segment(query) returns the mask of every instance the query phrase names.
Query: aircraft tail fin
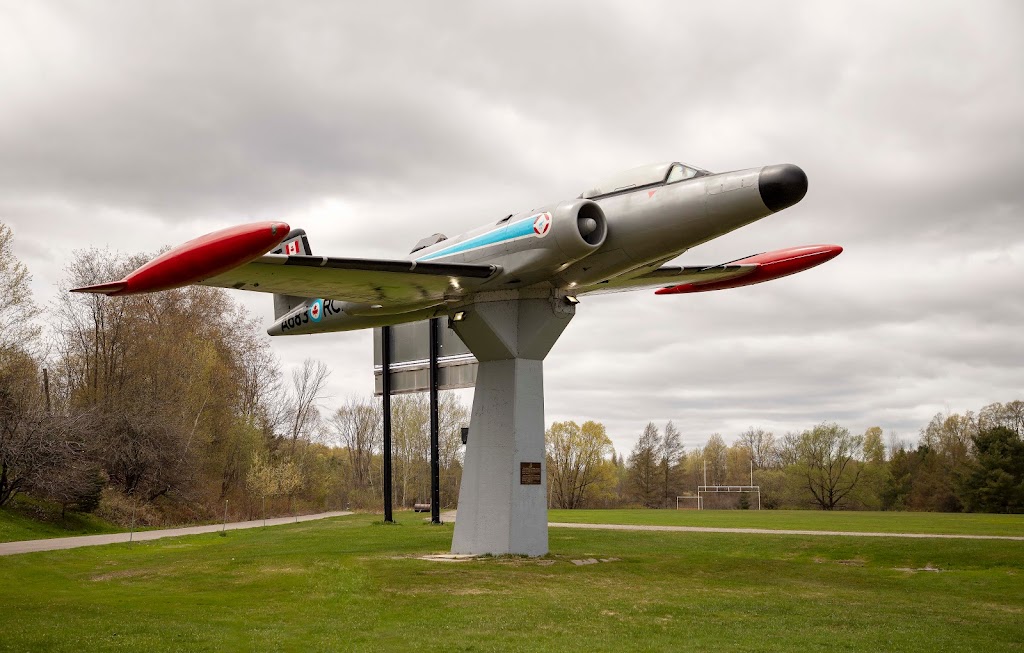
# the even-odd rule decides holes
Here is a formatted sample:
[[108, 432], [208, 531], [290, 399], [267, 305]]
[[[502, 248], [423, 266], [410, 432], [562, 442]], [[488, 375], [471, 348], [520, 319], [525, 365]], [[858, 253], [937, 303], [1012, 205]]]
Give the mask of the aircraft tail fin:
[[[271, 251], [272, 254], [296, 255], [310, 255], [311, 251], [306, 233], [303, 229], [292, 229], [278, 247]], [[290, 295], [273, 294], [275, 320], [279, 319], [307, 300], [307, 298]]]

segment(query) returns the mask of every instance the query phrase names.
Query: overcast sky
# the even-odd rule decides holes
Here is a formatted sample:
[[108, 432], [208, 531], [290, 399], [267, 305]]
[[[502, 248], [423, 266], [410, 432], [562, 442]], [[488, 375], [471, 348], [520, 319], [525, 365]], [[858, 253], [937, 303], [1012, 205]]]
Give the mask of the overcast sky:
[[[546, 420], [602, 420], [620, 452], [628, 451], [647, 422], [674, 421], [691, 447], [717, 431], [729, 441], [751, 424], [780, 434], [832, 419], [858, 433], [875, 424], [909, 439], [937, 412], [961, 412], [1024, 397], [1024, 5], [1017, 2], [785, 3], [744, 2], [494, 3], [25, 2], [0, 0], [0, 220], [14, 227], [17, 254], [30, 268], [41, 305], [53, 299], [66, 262], [75, 249], [103, 245], [128, 253], [155, 250], [234, 223], [277, 218], [307, 230], [315, 254], [401, 258], [420, 237], [439, 231], [453, 235], [512, 212], [575, 196], [599, 178], [639, 164], [675, 159], [718, 171], [792, 161], [807, 170], [811, 188], [801, 204], [683, 254], [680, 264], [714, 264], [786, 246], [836, 242], [847, 250], [838, 259], [800, 275], [752, 287], [696, 295], [654, 296], [652, 291], [587, 298], [546, 362]], [[372, 389], [370, 332], [275, 338], [272, 347], [287, 368], [317, 356], [332, 366], [329, 406]], [[274, 315], [268, 295], [233, 293], [269, 325]]]

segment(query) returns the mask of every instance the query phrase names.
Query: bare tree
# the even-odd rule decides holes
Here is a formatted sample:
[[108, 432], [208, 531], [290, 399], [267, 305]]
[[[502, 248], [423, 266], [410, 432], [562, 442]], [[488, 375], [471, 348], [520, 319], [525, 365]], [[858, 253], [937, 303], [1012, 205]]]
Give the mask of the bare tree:
[[19, 493], [28, 489], [38, 477], [41, 469], [46, 463], [47, 451], [38, 440], [43, 412], [40, 408], [41, 399], [35, 391], [34, 383], [25, 383], [26, 377], [34, 380], [36, 370], [34, 361], [25, 352], [7, 350], [0, 352], [0, 507]]
[[372, 478], [371, 467], [373, 453], [378, 444], [380, 430], [382, 422], [382, 413], [380, 405], [374, 401], [363, 401], [353, 396], [348, 398], [345, 404], [337, 410], [331, 418], [331, 423], [339, 439], [339, 443], [347, 450], [355, 488], [364, 488], [370, 486]]
[[29, 350], [39, 333], [39, 327], [35, 320], [35, 306], [30, 285], [31, 277], [26, 267], [14, 254], [13, 233], [9, 226], [0, 221], [0, 299], [0, 350], [15, 348]]
[[749, 450], [754, 468], [759, 470], [774, 467], [777, 463], [777, 455], [774, 435], [760, 428], [750, 427], [739, 435], [738, 443]]
[[429, 401], [424, 393], [400, 395], [392, 399], [392, 409], [394, 478], [399, 483], [398, 504], [407, 506], [422, 497], [429, 496]]
[[126, 262], [118, 261], [114, 254], [108, 251], [93, 249], [76, 253], [67, 266], [54, 312], [58, 331], [57, 350], [66, 399], [80, 405], [104, 405], [118, 402], [122, 394], [137, 395], [138, 391], [130, 377], [130, 362], [136, 345], [146, 342], [133, 330], [133, 324], [144, 317], [143, 300], [139, 297], [112, 299], [96, 294], [70, 294], [69, 289], [120, 277], [144, 260], [138, 256]]
[[454, 392], [446, 391], [439, 395], [439, 457], [442, 506], [452, 507], [456, 505], [460, 489], [463, 460], [463, 450], [461, 438], [461, 427], [470, 425], [470, 412]]
[[657, 507], [661, 502], [658, 473], [659, 469], [661, 439], [657, 428], [653, 423], [649, 423], [644, 430], [631, 452], [627, 462], [628, 480], [635, 499], [647, 507]]
[[194, 488], [198, 466], [195, 453], [188, 448], [187, 426], [175, 418], [174, 403], [153, 403], [140, 401], [103, 412], [98, 430], [102, 435], [99, 456], [112, 481], [130, 495], [137, 494], [150, 501], [174, 491], [188, 492]]
[[292, 372], [292, 393], [289, 408], [289, 435], [293, 454], [295, 449], [295, 443], [299, 438], [312, 439], [319, 422], [319, 402], [326, 398], [325, 387], [330, 371], [323, 362], [307, 357], [300, 368]]
[[728, 448], [720, 434], [716, 433], [710, 436], [703, 450], [703, 461], [706, 466], [707, 476], [708, 480], [711, 485], [721, 485], [727, 482], [728, 467], [727, 463], [728, 457]]
[[887, 434], [887, 460], [891, 461], [899, 452], [905, 452], [912, 448], [912, 444], [906, 439], [902, 437], [896, 431], [892, 430]]
[[39, 392], [36, 383], [38, 372], [34, 349], [39, 330], [34, 321], [35, 311], [30, 285], [31, 278], [26, 267], [14, 254], [12, 229], [0, 222], [0, 507], [35, 483], [48, 463], [46, 446], [39, 439], [44, 412], [42, 408], [44, 398]]
[[270, 434], [281, 423], [280, 406], [283, 402], [279, 401], [281, 389], [279, 369], [281, 364], [271, 350], [268, 340], [256, 320], [250, 319], [242, 307], [237, 306], [230, 319], [235, 327], [226, 332], [229, 346], [233, 352], [239, 389], [238, 412], [253, 425]]
[[798, 463], [800, 458], [801, 434], [793, 432], [787, 432], [776, 446], [776, 456], [780, 467], [784, 468], [788, 468]]
[[84, 512], [91, 512], [98, 507], [101, 493], [107, 482], [107, 478], [97, 461], [91, 436], [95, 425], [94, 414], [90, 412], [78, 412], [70, 415], [58, 414], [47, 414], [41, 419], [36, 437], [37, 446], [45, 452], [45, 463], [30, 487], [33, 493], [57, 503], [61, 506], [62, 518], [69, 507]]
[[660, 465], [663, 507], [669, 506], [677, 494], [681, 476], [680, 463], [685, 451], [680, 435], [673, 422], [669, 421], [666, 425], [662, 439], [660, 449], [661, 458]]
[[35, 383], [24, 382], [37, 376], [33, 360], [22, 352], [18, 357], [8, 351], [0, 354], [0, 507], [20, 493], [28, 492], [56, 501], [65, 509], [76, 504], [82, 508], [94, 508], [104, 483], [90, 447], [91, 414], [82, 412], [71, 416], [52, 413], [44, 409], [44, 401]]
[[1016, 400], [1005, 404], [997, 403], [991, 404], [981, 409], [978, 416], [978, 422], [979, 430], [986, 430], [1001, 426], [1008, 429], [1016, 434], [1018, 438], [1024, 438], [1024, 401]]
[[973, 452], [973, 442], [972, 438], [978, 431], [978, 422], [973, 412], [969, 411], [965, 414], [936, 414], [926, 427], [921, 430], [920, 437], [921, 444], [925, 445], [937, 452], [944, 458], [951, 469], [959, 470]]

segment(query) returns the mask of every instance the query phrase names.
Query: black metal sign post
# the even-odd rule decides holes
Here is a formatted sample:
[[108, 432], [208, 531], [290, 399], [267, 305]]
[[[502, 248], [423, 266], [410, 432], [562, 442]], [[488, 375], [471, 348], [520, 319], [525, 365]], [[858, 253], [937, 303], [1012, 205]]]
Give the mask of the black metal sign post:
[[430, 320], [429, 339], [429, 402], [430, 424], [430, 459], [431, 481], [431, 524], [440, 524], [439, 459], [439, 368], [438, 364], [440, 341], [440, 318], [434, 318]]
[[383, 476], [384, 522], [393, 524], [392, 503], [392, 445], [391, 438], [392, 434], [391, 413], [391, 370], [392, 346], [391, 327], [386, 326], [382, 328], [382, 369], [383, 451]]
[[468, 348], [451, 328], [444, 328], [440, 318], [374, 328], [374, 396], [381, 395], [383, 400], [384, 452], [384, 485], [385, 521], [392, 521], [392, 444], [391, 395], [422, 392], [429, 392], [430, 460], [431, 484], [430, 502], [432, 523], [440, 524], [439, 423], [439, 391], [449, 389], [470, 388], [475, 386], [478, 363]]

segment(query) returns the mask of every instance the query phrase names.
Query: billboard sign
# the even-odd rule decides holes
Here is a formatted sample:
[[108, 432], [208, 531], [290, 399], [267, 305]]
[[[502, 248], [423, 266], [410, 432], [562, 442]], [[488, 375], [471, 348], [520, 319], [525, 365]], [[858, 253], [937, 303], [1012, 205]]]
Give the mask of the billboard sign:
[[[396, 325], [391, 327], [392, 346], [391, 377], [392, 394], [421, 392], [429, 390], [429, 343], [430, 335], [429, 320]], [[440, 342], [438, 347], [439, 389], [444, 390], [474, 387], [478, 368], [477, 360], [451, 328], [442, 327], [437, 330]], [[383, 329], [376, 327], [373, 331], [374, 357], [374, 394], [379, 397], [383, 391], [382, 337]]]

